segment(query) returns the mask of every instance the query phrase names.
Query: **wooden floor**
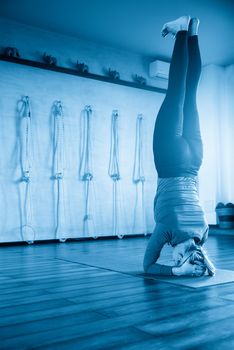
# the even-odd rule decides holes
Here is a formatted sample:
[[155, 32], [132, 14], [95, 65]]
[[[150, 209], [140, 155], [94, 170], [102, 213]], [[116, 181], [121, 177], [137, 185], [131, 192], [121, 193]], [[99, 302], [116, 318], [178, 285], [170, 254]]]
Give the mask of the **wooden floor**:
[[[215, 350], [234, 349], [234, 283], [230, 283], [196, 290], [146, 279], [140, 276], [134, 276], [127, 272], [136, 268], [134, 261], [141, 264], [148, 238], [140, 237], [120, 240], [99, 240], [61, 243], [35, 244], [31, 246], [0, 246], [0, 263], [1, 267], [0, 278], [0, 349], [77, 349], [132, 349], [154, 350], [167, 349], [210, 349]], [[218, 268], [234, 270], [234, 236], [210, 236], [207, 249]]]

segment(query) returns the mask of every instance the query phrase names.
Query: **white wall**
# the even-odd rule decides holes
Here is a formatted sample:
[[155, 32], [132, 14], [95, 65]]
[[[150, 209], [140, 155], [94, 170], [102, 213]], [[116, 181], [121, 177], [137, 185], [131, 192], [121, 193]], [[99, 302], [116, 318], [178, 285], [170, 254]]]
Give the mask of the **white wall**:
[[216, 106], [219, 104], [219, 87], [217, 82], [222, 80], [221, 68], [213, 65], [209, 65], [203, 68], [198, 95], [198, 104], [200, 116], [200, 123], [204, 148], [204, 157], [202, 166], [200, 170], [199, 179], [200, 193], [201, 201], [206, 211], [208, 222], [214, 224], [216, 223], [216, 216], [215, 211], [218, 174], [219, 168], [219, 154], [218, 135], [219, 131], [217, 125], [218, 126], [220, 106]]
[[234, 125], [234, 121], [233, 117], [234, 109], [233, 93], [234, 83], [234, 65], [223, 67], [215, 65], [208, 65], [203, 68], [202, 77], [198, 97], [198, 104], [200, 113], [201, 127], [204, 144], [204, 159], [200, 174], [200, 190], [201, 200], [205, 209], [209, 223], [216, 223], [215, 205], [219, 202], [234, 202], [234, 196], [233, 183], [234, 179], [233, 166], [234, 164], [233, 157], [234, 137], [233, 139]]
[[[133, 233], [133, 214], [135, 199], [135, 188], [132, 181], [136, 118], [138, 113], [144, 113], [144, 151], [147, 228], [148, 232], [152, 231], [154, 225], [152, 207], [153, 198], [155, 193], [156, 175], [154, 168], [152, 150], [152, 134], [155, 116], [164, 96], [158, 93], [130, 88], [38, 69], [0, 61], [1, 78], [0, 83], [0, 144], [1, 152], [0, 165], [1, 187], [0, 222], [1, 241], [17, 241], [22, 239], [21, 228], [23, 221], [20, 203], [24, 197], [25, 184], [19, 181], [21, 176], [19, 146], [17, 135], [20, 120], [16, 110], [17, 102], [23, 95], [28, 95], [31, 101], [32, 115], [32, 178], [31, 183], [33, 216], [32, 225], [36, 233], [36, 239], [55, 238], [55, 219], [54, 207], [56, 198], [54, 192], [54, 182], [51, 178], [52, 166], [51, 108], [54, 101], [59, 99], [63, 102], [65, 117], [65, 174], [64, 178], [65, 194], [65, 220], [62, 224], [65, 237], [83, 237], [82, 220], [84, 213], [83, 183], [78, 179], [79, 159], [80, 122], [81, 112], [87, 103], [93, 107], [93, 164], [94, 184], [96, 195], [96, 206], [92, 208], [96, 231], [96, 235], [112, 235], [112, 182], [108, 176], [108, 169], [110, 146], [110, 130], [112, 109], [119, 109], [120, 165], [122, 196], [121, 202], [123, 209], [120, 220], [120, 228], [123, 234], [141, 233], [141, 228], [139, 224]], [[131, 80], [131, 73], [146, 75], [143, 59], [139, 56], [60, 35], [2, 20], [0, 24], [0, 29], [3, 37], [2, 46], [16, 46], [20, 51], [22, 57], [30, 59], [38, 59], [37, 53], [45, 51], [57, 57], [59, 65], [68, 64], [71, 59], [83, 61], [89, 65], [91, 73], [103, 74], [102, 67], [111, 67], [119, 71], [122, 79]]]
[[[54, 182], [51, 178], [52, 172], [52, 136], [51, 108], [54, 101], [59, 99], [63, 102], [65, 117], [65, 154], [64, 201], [65, 219], [62, 223], [63, 237], [80, 237], [84, 235], [82, 224], [84, 209], [83, 183], [78, 179], [79, 157], [80, 122], [81, 112], [87, 103], [93, 107], [93, 168], [94, 179], [93, 183], [96, 199], [91, 202], [93, 216], [95, 224], [95, 235], [112, 235], [112, 182], [108, 176], [111, 115], [113, 109], [119, 109], [120, 165], [122, 198], [120, 202], [123, 210], [120, 219], [120, 229], [123, 234], [141, 233], [142, 228], [140, 223], [133, 229], [133, 215], [135, 199], [135, 189], [132, 180], [136, 117], [139, 112], [144, 114], [144, 159], [146, 183], [145, 188], [147, 231], [151, 232], [154, 226], [152, 205], [156, 186], [156, 174], [153, 163], [152, 142], [154, 119], [164, 97], [162, 94], [67, 75], [9, 63], [0, 61], [0, 147], [1, 151], [0, 162], [0, 241], [18, 241], [29, 237], [22, 237], [22, 201], [24, 197], [24, 184], [19, 181], [21, 175], [18, 133], [19, 117], [16, 110], [17, 102], [24, 95], [30, 96], [32, 111], [32, 178], [31, 182], [33, 215], [32, 224], [36, 234], [35, 239], [55, 239], [55, 201]], [[19, 49], [22, 57], [39, 61], [41, 55], [45, 52], [58, 57], [58, 64], [70, 67], [77, 59], [88, 64], [91, 72], [103, 75], [103, 67], [115, 69], [120, 72], [122, 79], [131, 80], [134, 73], [147, 77], [149, 60], [134, 54], [42, 30], [1, 19], [0, 26], [2, 37], [1, 46], [15, 46]], [[206, 67], [203, 72], [199, 96], [199, 106], [205, 153], [200, 175], [200, 189], [201, 201], [207, 213], [209, 223], [215, 223], [215, 214], [214, 210], [216, 199], [217, 175], [217, 158], [216, 135], [218, 131], [213, 120], [219, 118], [218, 114], [211, 113], [213, 102], [218, 96], [214, 89], [212, 67]], [[148, 79], [149, 84], [156, 84], [153, 80]]]
[[[234, 159], [233, 155], [234, 143], [234, 101], [233, 97], [234, 85], [234, 64], [228, 66], [223, 69], [222, 83], [221, 98], [221, 105], [219, 123], [219, 144], [220, 150], [219, 154], [220, 168], [223, 171], [220, 171], [218, 180], [217, 189], [217, 201], [226, 203], [230, 202], [234, 202], [234, 171], [233, 173], [234, 165]], [[220, 87], [220, 81], [219, 84]]]

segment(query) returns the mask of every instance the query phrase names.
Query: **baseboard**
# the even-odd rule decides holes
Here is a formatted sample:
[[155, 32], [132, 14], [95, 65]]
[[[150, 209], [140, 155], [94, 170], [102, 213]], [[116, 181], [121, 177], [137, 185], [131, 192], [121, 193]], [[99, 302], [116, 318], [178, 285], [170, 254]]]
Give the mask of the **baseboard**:
[[[97, 240], [114, 240], [121, 239], [117, 236], [112, 236], [98, 236], [97, 238], [89, 237], [68, 238], [67, 238], [65, 242], [69, 242], [88, 241], [93, 241], [95, 242]], [[0, 242], [0, 247], [6, 246], [10, 246], [31, 245], [26, 241], [17, 241], [15, 242]], [[47, 244], [62, 243], [58, 240], [60, 239], [50, 239], [46, 240], [36, 240], [32, 243], [35, 244]], [[147, 233], [147, 235], [143, 234], [129, 234], [123, 235], [123, 238], [133, 238], [150, 236], [151, 234], [152, 233]]]

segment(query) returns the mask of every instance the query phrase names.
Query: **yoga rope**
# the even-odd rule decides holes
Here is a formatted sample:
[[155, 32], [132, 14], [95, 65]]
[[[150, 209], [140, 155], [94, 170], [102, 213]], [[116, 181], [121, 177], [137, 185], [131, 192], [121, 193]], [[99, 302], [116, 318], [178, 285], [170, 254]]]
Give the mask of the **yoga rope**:
[[113, 187], [112, 191], [113, 199], [112, 216], [113, 224], [113, 231], [114, 235], [116, 235], [120, 238], [124, 237], [119, 232], [119, 221], [118, 198], [118, 188], [117, 184], [120, 179], [119, 162], [119, 151], [118, 128], [118, 117], [119, 115], [117, 110], [113, 110], [112, 114], [111, 129], [111, 143], [110, 156], [108, 173], [113, 182]]
[[33, 215], [32, 210], [31, 187], [31, 180], [30, 176], [31, 168], [31, 144], [32, 140], [31, 131], [31, 111], [29, 97], [25, 95], [19, 102], [19, 113], [21, 121], [20, 122], [20, 134], [21, 146], [20, 150], [21, 170], [22, 173], [21, 182], [25, 184], [25, 190], [23, 210], [22, 211], [24, 219], [21, 228], [21, 232], [23, 240], [27, 241], [28, 245], [34, 243], [35, 237], [35, 231], [32, 225], [32, 219]]
[[145, 199], [144, 187], [145, 179], [143, 167], [143, 143], [142, 130], [143, 116], [144, 115], [140, 114], [137, 116], [136, 124], [136, 128], [135, 151], [134, 163], [133, 176], [133, 182], [136, 186], [135, 185], [136, 191], [136, 196], [134, 212], [134, 218], [133, 231], [135, 234], [136, 227], [136, 223], [138, 215], [137, 214], [137, 209], [139, 205], [139, 185], [141, 188], [141, 210], [140, 208], [141, 214], [141, 221], [142, 219], [141, 227], [142, 225], [141, 230], [144, 230], [141, 233], [147, 234], [146, 222], [145, 209], [145, 202], [144, 197]]
[[61, 101], [55, 101], [52, 108], [54, 117], [54, 143], [53, 174], [53, 178], [57, 184], [57, 192], [56, 215], [56, 224], [55, 237], [61, 242], [65, 242], [67, 238], [64, 238], [64, 234], [62, 234], [61, 225], [62, 214], [65, 220], [64, 190], [64, 181], [63, 183], [64, 175], [64, 116], [63, 109]]
[[[80, 180], [83, 181], [84, 185], [85, 207], [85, 211], [83, 219], [83, 233], [85, 237], [90, 236], [91, 226], [91, 221], [93, 221], [93, 217], [90, 212], [91, 208], [90, 207], [90, 195], [91, 185], [93, 178], [91, 162], [92, 151], [91, 146], [91, 127], [92, 113], [92, 109], [90, 105], [86, 105], [84, 110], [81, 127], [81, 159], [79, 172]], [[93, 238], [97, 238], [97, 236], [93, 234]]]

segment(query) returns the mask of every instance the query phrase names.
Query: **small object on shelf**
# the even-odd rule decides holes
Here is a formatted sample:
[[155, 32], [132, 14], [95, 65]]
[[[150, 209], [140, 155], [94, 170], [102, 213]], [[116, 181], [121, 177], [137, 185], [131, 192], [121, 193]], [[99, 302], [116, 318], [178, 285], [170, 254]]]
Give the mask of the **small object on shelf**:
[[146, 78], [143, 77], [139, 75], [135, 74], [134, 77], [135, 82], [141, 85], [146, 85], [147, 81]]
[[19, 58], [20, 56], [18, 49], [14, 47], [6, 47], [4, 51], [4, 55], [7, 57]]
[[51, 66], [55, 66], [57, 65], [57, 61], [56, 57], [55, 57], [51, 55], [46, 54], [48, 53], [44, 53], [43, 58], [44, 62], [47, 64]]
[[78, 61], [77, 60], [76, 66], [77, 70], [82, 73], [88, 73], [89, 70], [88, 65], [84, 64], [86, 63], [81, 63]]
[[28, 245], [30, 245], [34, 244], [34, 240], [30, 240], [26, 241]]
[[110, 67], [109, 70], [107, 72], [108, 76], [113, 79], [115, 80], [119, 80], [120, 79], [120, 75], [119, 72], [115, 71], [117, 70], [112, 70]]
[[141, 85], [146, 85], [147, 81], [146, 78], [143, 77], [136, 74], [135, 73], [134, 77], [133, 77], [135, 82]]

